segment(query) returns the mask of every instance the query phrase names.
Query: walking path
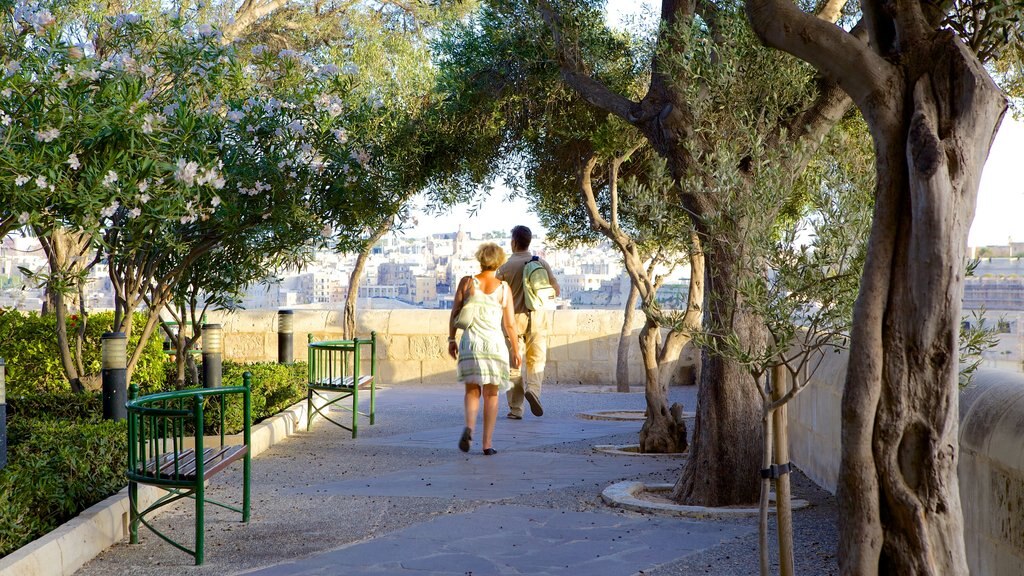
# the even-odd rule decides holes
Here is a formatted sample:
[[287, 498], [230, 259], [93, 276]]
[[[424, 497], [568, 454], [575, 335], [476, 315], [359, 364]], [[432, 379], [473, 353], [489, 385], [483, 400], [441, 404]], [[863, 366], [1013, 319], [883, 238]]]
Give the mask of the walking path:
[[[664, 484], [676, 480], [683, 462], [679, 457], [608, 455], [592, 451], [595, 444], [636, 444], [641, 422], [583, 419], [578, 414], [603, 409], [643, 410], [644, 394], [595, 393], [596, 387], [549, 386], [543, 391], [544, 417], [512, 421], [500, 414], [494, 441], [498, 455], [482, 456], [478, 436], [469, 455], [456, 448], [462, 425], [462, 391], [454, 387], [396, 387], [379, 394], [376, 426], [360, 426], [360, 437], [353, 441], [345, 431], [320, 421], [312, 429], [277, 444], [253, 460], [253, 512], [249, 525], [238, 523], [234, 514], [208, 506], [206, 564], [201, 567], [145, 529], [140, 530], [141, 544], [132, 547], [125, 542], [110, 548], [75, 574], [85, 576], [194, 574], [198, 575], [247, 574], [266, 576], [333, 575], [569, 575], [608, 576], [696, 574], [739, 575], [757, 573], [757, 518], [696, 520], [616, 510], [601, 502], [601, 490], [622, 479]], [[836, 574], [833, 499], [797, 475], [797, 495], [812, 501], [812, 507], [795, 515], [799, 574]], [[156, 524], [189, 542], [193, 516], [189, 503], [157, 516]], [[216, 476], [209, 490], [213, 498], [238, 501], [239, 469]], [[693, 410], [696, 391], [692, 388], [671, 388], [671, 399]]]

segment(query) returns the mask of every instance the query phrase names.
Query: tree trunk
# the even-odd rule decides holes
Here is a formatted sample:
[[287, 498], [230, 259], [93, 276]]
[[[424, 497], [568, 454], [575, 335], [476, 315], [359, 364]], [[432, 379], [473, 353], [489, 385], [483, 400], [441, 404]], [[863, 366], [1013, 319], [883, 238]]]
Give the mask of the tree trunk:
[[[674, 500], [694, 505], [715, 506], [738, 504], [752, 504], [758, 501], [760, 472], [759, 465], [762, 455], [761, 398], [755, 387], [750, 384], [750, 374], [742, 365], [706, 351], [702, 356], [695, 426], [689, 457], [671, 495]], [[742, 306], [732, 306], [728, 301], [735, 293], [740, 274], [735, 265], [738, 261], [725, 237], [705, 237], [706, 250], [716, 256], [706, 260], [705, 281], [714, 284], [714, 293], [709, 292], [705, 300], [705, 324], [713, 340], [729, 331], [734, 332], [745, 346], [755, 348], [764, 345], [765, 333], [760, 319], [743, 311]]]
[[889, 126], [869, 121], [876, 144], [878, 177], [875, 214], [861, 290], [854, 312], [849, 367], [842, 405], [842, 458], [838, 491], [841, 544], [838, 557], [843, 575], [901, 574], [940, 575], [967, 574], [957, 473], [958, 447], [958, 344], [966, 238], [974, 211], [981, 171], [1007, 103], [976, 58], [956, 38], [941, 35], [917, 61], [928, 61], [927, 73], [920, 73], [888, 98], [908, 108], [897, 115], [904, 123]]
[[69, 381], [73, 392], [78, 393], [83, 393], [85, 389], [81, 381], [81, 376], [72, 358], [67, 333], [66, 314], [62, 291], [57, 290], [52, 292], [54, 299], [54, 306], [53, 311], [56, 317], [56, 333], [61, 362], [62, 366]]
[[629, 294], [624, 309], [624, 318], [620, 334], [617, 351], [616, 380], [617, 392], [626, 393], [630, 392], [629, 371], [629, 355], [632, 339], [632, 327], [636, 311], [636, 304], [639, 298], [639, 290], [631, 281]]
[[91, 240], [82, 233], [71, 231], [56, 225], [47, 236], [39, 235], [40, 243], [47, 258], [50, 276], [45, 286], [45, 293], [42, 314], [54, 314], [56, 321], [56, 335], [61, 364], [73, 391], [77, 393], [84, 392], [84, 387], [81, 381], [82, 371], [72, 352], [67, 332], [67, 310], [69, 305], [78, 305], [76, 296], [70, 303], [66, 301], [66, 293], [79, 294], [79, 275], [85, 267], [84, 256]]
[[679, 453], [687, 450], [687, 441], [686, 426], [682, 416], [682, 407], [676, 403], [670, 407], [668, 403], [668, 388], [660, 383], [657, 350], [660, 337], [660, 326], [649, 317], [640, 333], [640, 345], [645, 371], [645, 394], [647, 409], [646, 418], [639, 435], [639, 451], [643, 453]]
[[358, 296], [358, 286], [367, 261], [374, 246], [393, 226], [394, 219], [390, 218], [377, 229], [367, 241], [359, 255], [350, 276], [348, 289], [343, 311], [343, 338], [347, 339], [356, 338], [356, 303]]

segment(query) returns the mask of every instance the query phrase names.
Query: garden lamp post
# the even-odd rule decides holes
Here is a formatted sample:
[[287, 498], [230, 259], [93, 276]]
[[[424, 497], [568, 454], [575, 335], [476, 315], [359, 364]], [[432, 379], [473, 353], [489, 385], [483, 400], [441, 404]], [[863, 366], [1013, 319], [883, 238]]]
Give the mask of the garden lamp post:
[[202, 371], [204, 388], [214, 388], [221, 386], [222, 375], [223, 332], [221, 324], [202, 324]]
[[294, 360], [293, 325], [294, 314], [292, 310], [280, 310], [278, 313], [278, 363], [283, 364], [291, 364]]
[[126, 335], [122, 332], [106, 332], [101, 337], [103, 418], [107, 420], [124, 420], [127, 414], [125, 405], [127, 401], [127, 370]]

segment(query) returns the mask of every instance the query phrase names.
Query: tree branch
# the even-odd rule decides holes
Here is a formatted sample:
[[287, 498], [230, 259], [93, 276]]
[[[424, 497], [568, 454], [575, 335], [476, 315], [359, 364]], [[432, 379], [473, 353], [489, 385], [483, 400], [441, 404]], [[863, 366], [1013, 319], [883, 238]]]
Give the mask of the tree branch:
[[785, 0], [746, 0], [747, 15], [753, 29], [766, 45], [782, 50], [812, 65], [830, 81], [841, 87], [853, 100], [866, 116], [873, 115], [888, 126], [897, 122], [895, 105], [875, 100], [871, 97], [899, 80], [898, 69], [872, 50], [868, 42], [834, 25], [801, 10], [794, 4]]
[[554, 42], [561, 75], [565, 83], [574, 89], [589, 103], [601, 109], [616, 115], [632, 124], [637, 120], [634, 110], [639, 106], [636, 102], [622, 96], [588, 74], [584, 69], [578, 53], [564, 40], [561, 18], [547, 0], [538, 0], [538, 8], [542, 18], [551, 32]]

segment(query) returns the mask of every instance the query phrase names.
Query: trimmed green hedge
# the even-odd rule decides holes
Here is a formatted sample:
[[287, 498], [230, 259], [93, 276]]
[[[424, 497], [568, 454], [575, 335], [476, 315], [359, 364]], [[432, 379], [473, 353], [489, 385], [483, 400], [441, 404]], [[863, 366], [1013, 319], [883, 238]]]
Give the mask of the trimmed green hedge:
[[94, 420], [81, 421], [14, 417], [10, 421], [8, 464], [0, 473], [0, 556], [10, 553], [69, 520], [86, 508], [115, 493], [126, 485], [125, 474], [127, 463], [127, 436], [125, 423]]
[[[0, 314], [0, 357], [6, 361], [7, 390], [8, 396], [70, 391], [70, 385], [62, 369], [56, 335], [56, 318], [52, 315], [41, 316], [34, 312], [25, 314], [11, 310], [2, 310]], [[166, 360], [159, 335], [155, 334], [149, 341], [134, 370], [132, 380], [147, 392], [161, 389], [166, 379]], [[88, 315], [82, 361], [85, 372], [82, 376], [97, 376], [102, 372], [100, 339], [103, 333], [111, 331], [113, 326], [113, 312], [101, 312]], [[132, 336], [127, 344], [129, 354], [134, 351], [146, 321], [144, 314], [136, 313], [133, 318]], [[78, 317], [71, 316], [68, 324], [76, 322]]]
[[[307, 373], [306, 363], [283, 365], [270, 363], [244, 364], [233, 362], [224, 362], [222, 368], [222, 386], [232, 386], [241, 385], [243, 373], [247, 371], [252, 373], [251, 417], [254, 424], [278, 413], [295, 403], [305, 398]], [[225, 433], [232, 434], [240, 432], [242, 428], [242, 402], [240, 397], [234, 396], [229, 400], [226, 412]], [[207, 433], [216, 433], [219, 425], [219, 406], [214, 402], [207, 410]]]

